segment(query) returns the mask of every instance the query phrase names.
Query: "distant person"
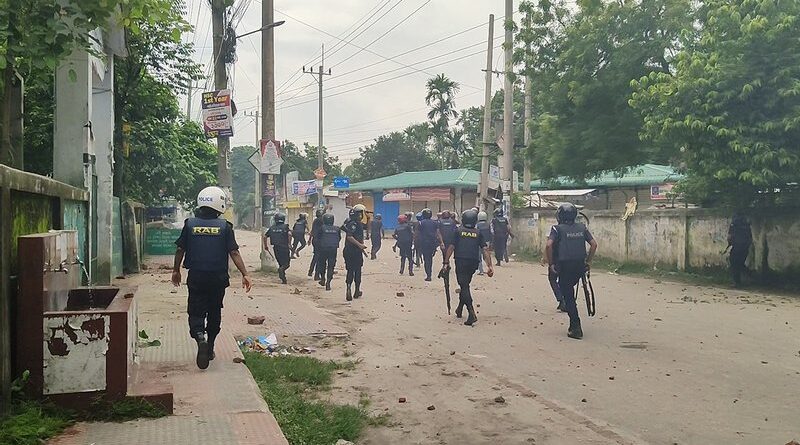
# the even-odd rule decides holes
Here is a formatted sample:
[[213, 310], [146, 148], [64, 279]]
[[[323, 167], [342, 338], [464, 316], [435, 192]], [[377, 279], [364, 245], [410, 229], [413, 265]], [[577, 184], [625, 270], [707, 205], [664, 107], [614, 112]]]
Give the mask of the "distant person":
[[502, 209], [499, 208], [494, 210], [494, 217], [491, 223], [492, 230], [494, 235], [492, 243], [498, 267], [503, 260], [508, 264], [507, 245], [509, 237], [513, 238], [513, 234], [511, 230], [508, 218], [504, 216]]
[[269, 251], [269, 245], [272, 245], [275, 258], [279, 266], [278, 271], [282, 284], [287, 284], [286, 270], [290, 267], [291, 259], [290, 252], [290, 248], [292, 236], [289, 226], [285, 223], [286, 215], [282, 213], [276, 213], [273, 219], [273, 225], [266, 231], [263, 242], [265, 251]]
[[322, 217], [325, 212], [321, 209], [317, 209], [315, 212], [315, 218], [312, 223], [312, 227], [309, 236], [309, 241], [312, 245], [313, 250], [314, 254], [311, 261], [308, 272], [308, 277], [313, 277], [315, 281], [319, 281], [320, 278], [316, 272], [317, 252], [316, 244], [317, 234], [323, 224]]
[[[366, 211], [365, 206], [361, 204], [357, 204], [350, 210], [349, 217], [341, 227], [341, 231], [345, 232], [346, 236], [343, 254], [347, 273], [346, 278], [346, 300], [351, 302], [354, 298], [359, 299], [363, 294], [361, 290], [363, 261], [367, 247], [364, 243], [364, 227], [362, 220]], [[355, 286], [355, 292], [352, 291], [353, 283]]]
[[747, 272], [746, 262], [752, 243], [752, 230], [749, 222], [743, 215], [736, 213], [733, 217], [728, 230], [728, 246], [730, 249], [730, 255], [729, 259], [730, 265], [730, 270], [735, 287], [742, 287], [741, 276], [742, 272]]
[[370, 224], [371, 246], [371, 259], [373, 260], [377, 259], [377, 254], [380, 249], [382, 245], [382, 241], [385, 236], [382, 219], [382, 215], [376, 213], [373, 219]]
[[422, 256], [422, 250], [420, 247], [420, 239], [419, 235], [420, 229], [420, 225], [423, 218], [422, 212], [420, 211], [415, 214], [414, 218], [411, 222], [412, 227], [414, 230], [415, 239], [414, 237], [414, 252], [415, 264], [418, 268], [421, 264]]
[[484, 211], [479, 211], [478, 216], [478, 222], [476, 226], [483, 238], [487, 242], [487, 246], [481, 248], [481, 259], [479, 263], [479, 275], [484, 275], [484, 265], [486, 262], [484, 259], [484, 251], [491, 249], [491, 245], [492, 235], [491, 225], [488, 221], [488, 214]]
[[322, 217], [322, 227], [316, 231], [317, 259], [317, 275], [320, 277], [319, 284], [325, 287], [327, 291], [331, 291], [331, 285], [339, 247], [341, 239], [341, 231], [339, 227], [334, 226], [334, 214], [324, 214]]
[[227, 209], [227, 196], [220, 187], [207, 187], [200, 192], [197, 199], [198, 208], [196, 217], [187, 219], [179, 237], [175, 243], [177, 247], [174, 259], [172, 282], [177, 287], [181, 282], [181, 263], [187, 270], [188, 302], [187, 306], [189, 330], [190, 336], [196, 340], [197, 348], [196, 364], [201, 369], [206, 369], [215, 357], [214, 347], [216, 338], [220, 332], [222, 307], [226, 288], [230, 285], [228, 271], [229, 267], [228, 258], [232, 259], [235, 265], [242, 275], [243, 288], [249, 293], [252, 285], [236, 241], [232, 224], [219, 217]]
[[396, 241], [396, 245], [400, 248], [400, 272], [401, 276], [404, 272], [406, 261], [408, 262], [408, 266], [409, 276], [414, 276], [413, 269], [413, 240], [414, 236], [412, 227], [408, 222], [408, 214], [398, 216], [398, 224], [394, 232], [393, 237]]
[[[578, 214], [577, 208], [572, 203], [566, 203], [559, 206], [557, 213], [558, 224], [552, 227], [547, 243], [546, 250], [547, 262], [551, 272], [556, 274], [564, 305], [569, 316], [570, 322], [568, 330], [568, 338], [581, 339], [583, 334], [575, 298], [575, 287], [579, 281], [589, 269], [597, 248], [597, 243], [585, 225], [575, 222]], [[586, 247], [587, 242], [590, 246], [587, 256]]]
[[456, 220], [448, 209], [444, 211], [441, 213], [438, 222], [439, 237], [442, 243], [441, 248], [443, 256], [446, 253], [447, 247], [455, 243], [455, 234], [458, 228]]
[[307, 213], [300, 213], [298, 218], [292, 228], [292, 233], [293, 243], [291, 251], [292, 253], [292, 258], [299, 258], [299, 252], [307, 246], [306, 237], [309, 232], [307, 219], [308, 215]]
[[432, 281], [432, 274], [433, 258], [438, 247], [442, 245], [438, 230], [438, 225], [437, 221], [432, 220], [432, 213], [431, 209], [427, 208], [422, 210], [422, 219], [420, 223], [417, 243], [417, 247], [422, 253], [424, 268], [426, 276], [425, 281]]

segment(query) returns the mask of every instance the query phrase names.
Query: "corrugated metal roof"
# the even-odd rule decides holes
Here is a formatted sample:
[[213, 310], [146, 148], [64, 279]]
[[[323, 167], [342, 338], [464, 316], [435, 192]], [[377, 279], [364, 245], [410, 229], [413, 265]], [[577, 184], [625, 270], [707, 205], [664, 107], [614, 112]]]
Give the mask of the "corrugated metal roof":
[[450, 170], [440, 170], [430, 171], [408, 172], [401, 173], [394, 175], [351, 184], [348, 190], [353, 191], [377, 191], [391, 189], [428, 187], [461, 187], [467, 189], [477, 189], [480, 177], [480, 172], [467, 169], [454, 169]]
[[564, 177], [560, 177], [554, 180], [536, 180], [531, 182], [531, 189], [541, 189], [575, 188], [582, 187], [614, 187], [647, 186], [661, 184], [669, 182], [676, 182], [683, 179], [683, 175], [676, 172], [674, 168], [670, 166], [653, 164], [645, 164], [633, 167], [621, 176], [616, 172], [605, 172], [595, 178], [589, 178], [585, 181], [581, 182], [575, 181]]

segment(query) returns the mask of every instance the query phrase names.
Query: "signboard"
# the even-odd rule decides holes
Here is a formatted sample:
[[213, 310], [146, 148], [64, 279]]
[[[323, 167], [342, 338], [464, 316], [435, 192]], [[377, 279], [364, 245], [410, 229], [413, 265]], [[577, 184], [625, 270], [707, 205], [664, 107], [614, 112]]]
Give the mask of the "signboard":
[[226, 89], [202, 93], [202, 119], [206, 138], [227, 137], [233, 137], [233, 117], [232, 108], [231, 91]]
[[327, 174], [325, 170], [322, 168], [318, 168], [314, 170], [315, 179], [319, 180], [323, 180]]
[[663, 184], [661, 185], [655, 185], [651, 186], [651, 200], [657, 201], [660, 200], [668, 200], [668, 195], [672, 190], [675, 184]]
[[277, 184], [276, 175], [271, 174], [267, 174], [262, 176], [263, 190], [263, 195], [270, 197], [277, 197]]
[[286, 187], [286, 192], [287, 202], [298, 202], [298, 196], [294, 193], [293, 188], [291, 185], [295, 182], [299, 180], [299, 172], [297, 171], [287, 172], [284, 179]]
[[411, 192], [412, 200], [417, 201], [451, 201], [451, 188], [432, 188], [414, 188]]
[[384, 191], [383, 200], [384, 202], [411, 201], [411, 193], [410, 189], [390, 189]]
[[334, 177], [334, 187], [338, 189], [349, 189], [350, 185], [350, 178], [346, 176], [338, 176]]
[[145, 252], [149, 255], [174, 255], [176, 250], [175, 242], [181, 234], [181, 229], [153, 228], [149, 228], [146, 230], [145, 247]]
[[280, 168], [283, 163], [282, 156], [280, 149], [281, 144], [280, 141], [274, 140], [260, 140], [260, 149], [253, 154], [248, 161], [262, 174], [272, 174], [276, 175], [280, 174]]
[[317, 188], [315, 180], [310, 180], [306, 181], [294, 181], [292, 184], [292, 194], [299, 196], [306, 196], [313, 195], [317, 194]]
[[488, 189], [498, 189], [500, 184], [500, 168], [495, 165], [490, 165], [488, 173]]

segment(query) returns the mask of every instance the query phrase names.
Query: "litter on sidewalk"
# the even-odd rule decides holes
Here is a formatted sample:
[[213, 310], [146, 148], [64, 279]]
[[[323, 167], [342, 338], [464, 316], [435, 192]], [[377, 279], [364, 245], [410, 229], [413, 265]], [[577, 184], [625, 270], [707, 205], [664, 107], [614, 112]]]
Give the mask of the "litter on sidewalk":
[[310, 346], [306, 347], [291, 346], [279, 345], [276, 334], [271, 332], [268, 336], [249, 336], [237, 341], [240, 348], [243, 351], [259, 352], [271, 356], [283, 356], [295, 354], [310, 354], [316, 352], [316, 348]]

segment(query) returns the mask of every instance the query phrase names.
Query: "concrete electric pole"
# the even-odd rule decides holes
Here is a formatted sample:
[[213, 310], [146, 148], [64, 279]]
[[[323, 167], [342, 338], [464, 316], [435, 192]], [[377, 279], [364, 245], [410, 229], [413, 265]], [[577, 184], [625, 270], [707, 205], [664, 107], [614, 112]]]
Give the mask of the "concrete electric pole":
[[504, 138], [502, 164], [500, 169], [501, 177], [501, 186], [503, 189], [503, 206], [509, 218], [511, 217], [511, 200], [513, 172], [513, 158], [514, 146], [513, 121], [513, 96], [514, 90], [513, 75], [513, 0], [505, 0], [505, 40], [504, 44], [505, 60], [504, 107]]
[[[525, 194], [527, 200], [530, 194], [531, 170], [531, 163], [528, 151], [531, 136], [530, 131], [530, 122], [532, 111], [532, 78], [526, 69], [525, 85], [524, 110], [524, 142], [523, 157], [524, 161], [523, 180], [522, 190]], [[531, 56], [531, 43], [527, 41], [526, 48], [526, 58]], [[530, 15], [528, 14], [525, 21], [526, 26], [530, 28]]]
[[[260, 172], [256, 169], [254, 169], [254, 204], [253, 208], [254, 220], [254, 224], [253, 228], [256, 230], [260, 230], [261, 226], [261, 205], [260, 178]], [[257, 97], [256, 111], [248, 113], [245, 111], [245, 115], [254, 119], [255, 127], [255, 133], [254, 146], [256, 150], [260, 150], [260, 143], [261, 135], [259, 130], [259, 126], [261, 117], [260, 102], [260, 97]]]
[[488, 197], [488, 178], [490, 147], [493, 143], [491, 136], [491, 112], [492, 90], [492, 69], [494, 30], [494, 14], [489, 14], [489, 29], [487, 51], [487, 60], [485, 72], [486, 76], [485, 81], [485, 100], [483, 122], [483, 138], [481, 160], [481, 169], [479, 199], [478, 207], [482, 210], [486, 210], [486, 201]]
[[[212, 11], [214, 79], [215, 81], [215, 90], [224, 90], [228, 88], [226, 62], [226, 54], [224, 54], [225, 14], [226, 7], [224, 0], [211, 0]], [[231, 221], [233, 220], [233, 208], [232, 181], [230, 173], [229, 164], [230, 141], [229, 137], [217, 136], [218, 160], [218, 185], [225, 190], [230, 202], [225, 217]]]
[[319, 121], [318, 126], [318, 151], [317, 155], [318, 159], [318, 169], [323, 170], [324, 168], [323, 135], [323, 77], [332, 73], [330, 69], [325, 73], [324, 64], [324, 44], [322, 47], [322, 56], [321, 63], [316, 72], [311, 68], [307, 69], [303, 66], [303, 72], [308, 73], [315, 77], [318, 83], [318, 117]]
[[[279, 25], [274, 24], [274, 0], [264, 0], [262, 4], [262, 74], [261, 82], [262, 95], [265, 99], [262, 104], [262, 120], [261, 140], [267, 140], [275, 139], [275, 92], [274, 69], [274, 27]], [[266, 175], [260, 175], [259, 188], [257, 196], [261, 201], [260, 207], [261, 233], [264, 234], [264, 226], [270, 223], [270, 218], [265, 217], [267, 212], [272, 212], [276, 211], [275, 197], [266, 197], [261, 189]], [[261, 264], [263, 269], [276, 267], [275, 260], [263, 251], [263, 246], [260, 246], [261, 252]], [[260, 151], [260, 142], [257, 147]]]

